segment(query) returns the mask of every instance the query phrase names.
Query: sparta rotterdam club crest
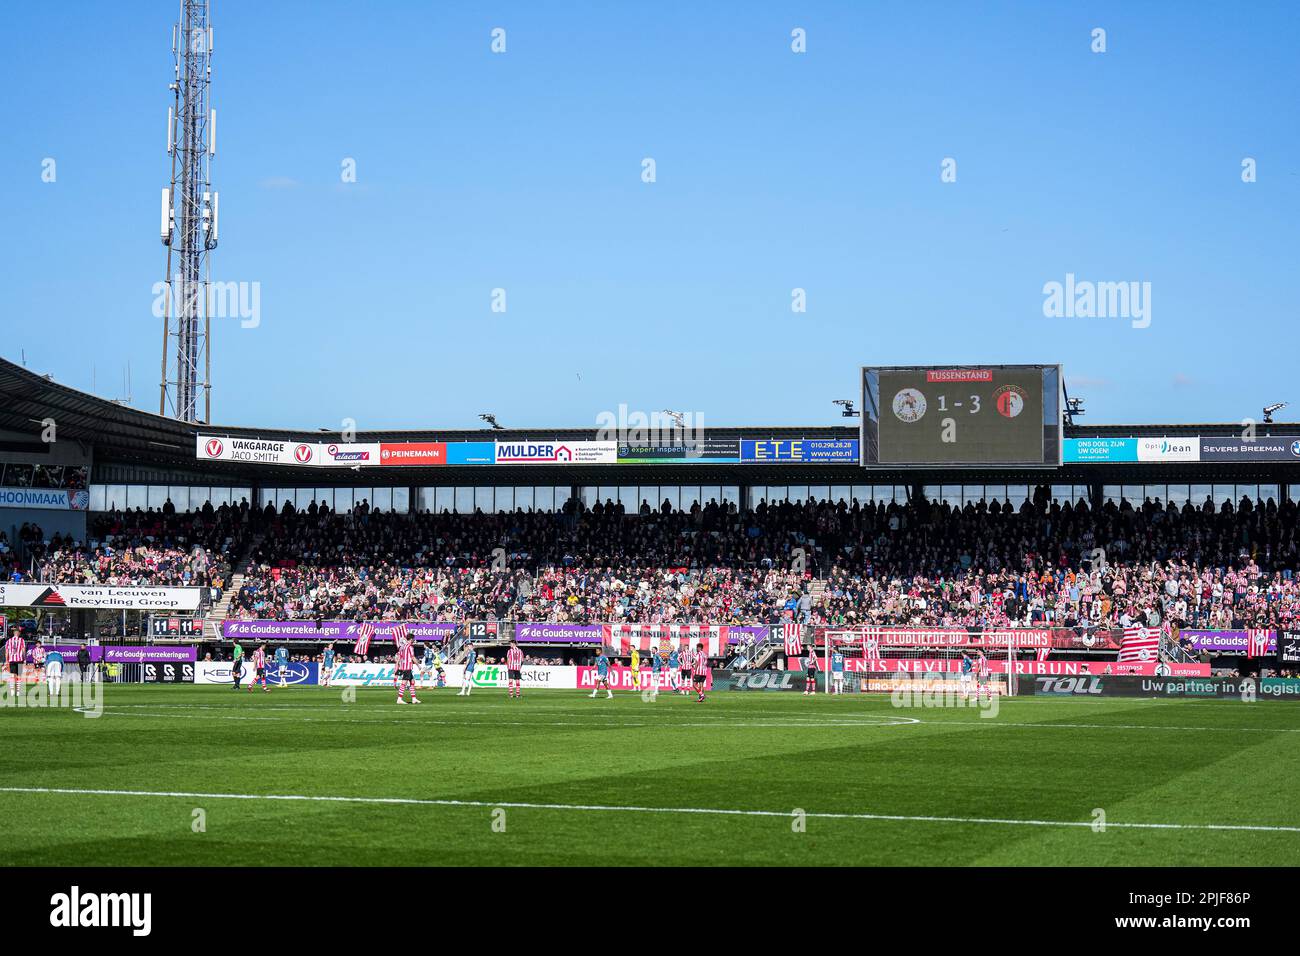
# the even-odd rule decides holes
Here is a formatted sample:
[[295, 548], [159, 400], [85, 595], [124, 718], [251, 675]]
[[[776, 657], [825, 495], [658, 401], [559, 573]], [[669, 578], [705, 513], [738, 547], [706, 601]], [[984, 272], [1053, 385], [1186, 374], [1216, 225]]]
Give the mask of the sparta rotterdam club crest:
[[920, 420], [927, 410], [927, 401], [923, 393], [916, 389], [908, 387], [900, 390], [895, 396], [892, 403], [892, 409], [896, 417], [904, 423], [913, 423]]

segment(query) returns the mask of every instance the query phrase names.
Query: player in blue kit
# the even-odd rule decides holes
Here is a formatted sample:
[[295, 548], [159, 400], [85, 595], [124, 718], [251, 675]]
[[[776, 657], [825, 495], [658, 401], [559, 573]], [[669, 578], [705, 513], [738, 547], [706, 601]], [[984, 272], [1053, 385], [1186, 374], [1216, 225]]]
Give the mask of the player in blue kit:
[[660, 653], [660, 649], [656, 646], [651, 650], [651, 668], [652, 672], [651, 685], [651, 698], [657, 697], [659, 690], [660, 679], [663, 663]]
[[275, 659], [279, 681], [279, 687], [286, 687], [286, 679], [289, 661], [287, 649], [282, 646], [275, 651]]
[[960, 688], [963, 698], [968, 698], [972, 687], [973, 673], [973, 663], [968, 652], [963, 651], [960, 667]]
[[842, 651], [837, 648], [833, 652], [831, 658], [831, 671], [833, 687], [833, 693], [839, 695], [843, 693], [843, 689], [845, 669], [845, 659]]
[[464, 667], [464, 675], [461, 688], [458, 695], [463, 696], [469, 696], [472, 688], [474, 670], [475, 670], [477, 662], [477, 652], [472, 642], [467, 645], [467, 654]]
[[610, 662], [603, 647], [596, 659], [595, 664], [597, 672], [596, 684], [590, 697], [597, 697], [599, 689], [603, 685], [608, 699], [612, 698], [612, 691], [609, 684], [609, 672]]
[[321, 671], [319, 677], [321, 686], [329, 687], [335, 662], [335, 652], [332, 645], [328, 645], [324, 650], [322, 657]]
[[668, 656], [667, 663], [669, 674], [669, 685], [671, 690], [676, 690], [679, 673], [679, 661], [677, 648], [673, 647], [670, 651]]

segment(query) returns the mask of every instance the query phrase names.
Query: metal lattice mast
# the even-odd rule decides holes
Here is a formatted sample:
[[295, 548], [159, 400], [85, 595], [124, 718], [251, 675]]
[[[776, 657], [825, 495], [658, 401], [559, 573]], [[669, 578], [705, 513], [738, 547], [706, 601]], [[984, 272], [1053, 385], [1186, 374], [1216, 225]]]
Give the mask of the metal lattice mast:
[[199, 420], [199, 393], [202, 389], [203, 421], [210, 421], [210, 254], [218, 242], [217, 194], [211, 190], [210, 165], [215, 153], [215, 111], [209, 105], [213, 43], [209, 0], [180, 0], [179, 18], [173, 29], [172, 43], [175, 65], [173, 84], [174, 102], [169, 110], [168, 151], [172, 159], [171, 186], [162, 191], [161, 240], [168, 248], [167, 261], [160, 413], [185, 421]]

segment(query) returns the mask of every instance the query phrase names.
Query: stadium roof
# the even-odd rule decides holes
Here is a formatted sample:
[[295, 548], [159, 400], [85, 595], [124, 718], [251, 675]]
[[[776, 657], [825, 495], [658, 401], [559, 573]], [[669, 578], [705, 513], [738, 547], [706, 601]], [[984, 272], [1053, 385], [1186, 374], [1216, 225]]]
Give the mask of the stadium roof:
[[[377, 469], [367, 469], [364, 482], [351, 471], [224, 462], [198, 461], [195, 450], [198, 433], [285, 441], [327, 442], [334, 433], [325, 430], [239, 427], [185, 423], [70, 388], [4, 359], [0, 359], [0, 430], [31, 436], [30, 442], [0, 442], [0, 450], [38, 449], [44, 420], [54, 419], [59, 440], [75, 440], [93, 451], [95, 464], [135, 465], [194, 473], [225, 481], [256, 484], [426, 484], [477, 483], [636, 484], [675, 475], [669, 481], [705, 483], [757, 483], [785, 481], [881, 482], [891, 480], [885, 473], [865, 472], [846, 464], [775, 464], [769, 467], [746, 464], [632, 465], [494, 466], [385, 469], [382, 479], [375, 480]], [[1275, 480], [1279, 468], [1295, 470], [1290, 462], [1255, 465], [1197, 463], [1182, 465], [1072, 465], [1049, 471], [978, 471], [983, 480], [1016, 479], [1071, 481], [1098, 480], [1098, 467], [1120, 476], [1131, 469], [1134, 482], [1150, 477], [1176, 475], [1186, 480], [1197, 470], [1212, 469], [1221, 474], [1265, 475]], [[594, 426], [582, 428], [524, 429], [436, 429], [357, 431], [357, 442], [585, 440], [596, 438]], [[1078, 425], [1066, 428], [1066, 437], [1089, 438], [1144, 436], [1235, 436], [1242, 430], [1238, 423], [1206, 423], [1202, 424]], [[857, 439], [858, 426], [803, 426], [709, 427], [713, 437]], [[1300, 434], [1300, 422], [1258, 426], [1260, 435]], [[908, 480], [960, 482], [962, 477], [950, 471], [939, 477], [909, 470]], [[680, 475], [689, 468], [689, 481]]]

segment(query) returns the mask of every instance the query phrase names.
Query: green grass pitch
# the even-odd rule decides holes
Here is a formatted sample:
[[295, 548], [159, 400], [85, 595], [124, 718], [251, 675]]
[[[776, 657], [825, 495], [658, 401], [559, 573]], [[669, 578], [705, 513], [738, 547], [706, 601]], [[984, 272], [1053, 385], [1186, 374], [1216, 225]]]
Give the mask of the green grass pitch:
[[395, 706], [391, 689], [359, 689], [350, 703], [339, 688], [296, 687], [251, 693], [221, 687], [109, 685], [102, 716], [91, 720], [68, 709], [0, 709], [0, 805], [6, 825], [4, 863], [31, 865], [666, 865], [1017, 865], [1294, 865], [1300, 858], [1300, 709], [1282, 702], [1010, 699], [991, 720], [973, 709], [895, 708], [886, 696], [815, 697], [767, 692], [714, 693], [704, 704], [665, 693], [651, 703], [630, 692], [593, 700], [580, 691], [538, 691], [512, 701], [501, 691], [425, 690], [420, 706]]

